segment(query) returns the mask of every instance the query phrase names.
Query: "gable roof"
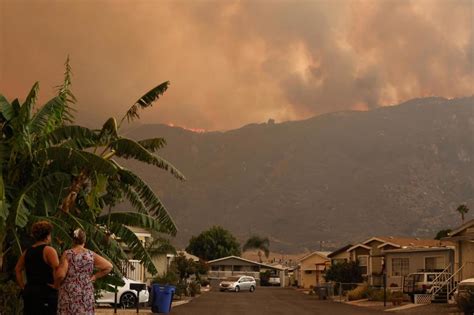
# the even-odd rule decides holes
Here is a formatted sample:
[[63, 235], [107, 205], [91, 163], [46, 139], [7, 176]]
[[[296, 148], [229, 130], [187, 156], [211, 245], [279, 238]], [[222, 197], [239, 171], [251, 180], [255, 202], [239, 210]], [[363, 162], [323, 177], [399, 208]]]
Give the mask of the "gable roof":
[[230, 259], [234, 259], [249, 263], [251, 264], [258, 265], [258, 266], [270, 269], [284, 270], [284, 268], [281, 268], [277, 266], [273, 266], [257, 262], [250, 260], [237, 256], [228, 256], [224, 257], [213, 260], [206, 262], [209, 264], [211, 264], [226, 260]]
[[474, 219], [472, 219], [462, 225], [456, 229], [448, 233], [449, 238], [450, 237], [455, 236], [463, 231], [468, 228], [474, 226]]
[[317, 255], [323, 258], [324, 259], [329, 260], [328, 256], [330, 253], [331, 252], [315, 251], [306, 255], [299, 259], [299, 263], [300, 262], [309, 258], [315, 255]]
[[207, 262], [209, 264], [210, 264], [226, 260], [230, 259], [234, 259], [242, 261], [253, 264], [257, 265], [261, 265], [260, 263], [237, 256], [227, 256], [225, 257], [224, 257], [212, 260]]
[[345, 246], [335, 250], [335, 251], [332, 252], [326, 257], [331, 258], [336, 255], [343, 252], [346, 252], [349, 247], [350, 249], [353, 245], [352, 244], [349, 244], [345, 245]]
[[346, 252], [349, 252], [359, 247], [361, 247], [365, 249], [369, 250], [372, 248], [368, 246], [360, 243], [358, 244], [357, 244], [347, 249]]
[[434, 247], [442, 245], [452, 245], [439, 240], [430, 239], [412, 238], [405, 237], [381, 236], [376, 236], [378, 237], [373, 237], [363, 242], [362, 244], [366, 244], [372, 242], [370, 241], [377, 240], [383, 243], [377, 247], [381, 248], [387, 245], [390, 245], [396, 247]]

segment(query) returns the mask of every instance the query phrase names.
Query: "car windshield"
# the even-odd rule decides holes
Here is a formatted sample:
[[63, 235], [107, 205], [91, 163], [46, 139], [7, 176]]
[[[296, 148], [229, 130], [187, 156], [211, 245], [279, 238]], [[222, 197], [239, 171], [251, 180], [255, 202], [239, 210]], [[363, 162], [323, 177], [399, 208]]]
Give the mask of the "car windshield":
[[241, 278], [239, 277], [229, 277], [225, 280], [227, 281], [231, 281], [234, 282], [239, 280]]

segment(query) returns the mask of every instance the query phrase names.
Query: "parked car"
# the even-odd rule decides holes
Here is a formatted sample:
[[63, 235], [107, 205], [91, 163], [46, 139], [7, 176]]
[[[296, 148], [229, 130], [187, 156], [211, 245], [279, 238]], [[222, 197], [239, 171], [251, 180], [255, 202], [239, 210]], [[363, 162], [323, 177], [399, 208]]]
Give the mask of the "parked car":
[[219, 284], [220, 291], [233, 291], [238, 292], [243, 290], [244, 291], [248, 290], [250, 292], [254, 292], [256, 288], [256, 281], [253, 277], [249, 276], [231, 276], [233, 277], [229, 277], [223, 281]]
[[[129, 308], [136, 307], [137, 299], [137, 291], [130, 289], [130, 284], [133, 283], [144, 284], [144, 283], [126, 278], [122, 278], [125, 283], [122, 287], [117, 287], [117, 298], [118, 304], [125, 308]], [[105, 304], [105, 303], [113, 305], [115, 304], [115, 293], [103, 290], [100, 293], [101, 297], [96, 300], [96, 303], [101, 304]], [[147, 303], [149, 299], [149, 293], [147, 289], [140, 291], [139, 296], [139, 303]]]
[[281, 281], [279, 276], [270, 276], [268, 281], [269, 285], [274, 286], [280, 286]]
[[455, 292], [455, 297], [456, 297], [461, 294], [468, 293], [474, 294], [474, 278], [468, 278], [470, 279], [461, 280], [463, 281], [459, 282], [458, 286]]
[[431, 289], [434, 281], [440, 274], [440, 272], [419, 272], [413, 273], [407, 275], [404, 280], [404, 293], [407, 293], [411, 295], [416, 294], [422, 294], [431, 293]]

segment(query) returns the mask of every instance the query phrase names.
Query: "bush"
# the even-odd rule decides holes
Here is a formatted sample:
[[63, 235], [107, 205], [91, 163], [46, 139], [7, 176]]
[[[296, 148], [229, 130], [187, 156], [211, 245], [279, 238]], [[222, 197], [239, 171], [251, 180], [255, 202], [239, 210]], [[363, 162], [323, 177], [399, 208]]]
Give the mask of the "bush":
[[200, 294], [201, 292], [201, 286], [198, 282], [194, 281], [193, 281], [189, 283], [189, 293], [191, 297], [193, 297], [197, 294]]
[[[371, 301], [383, 301], [384, 299], [384, 290], [382, 289], [372, 289], [374, 290], [369, 290], [368, 295], [368, 299]], [[386, 300], [389, 301], [391, 300], [392, 296], [392, 295], [391, 291], [387, 290], [386, 293]]]
[[474, 312], [474, 294], [470, 291], [466, 291], [468, 292], [463, 292], [458, 295], [456, 299], [456, 303], [457, 303], [459, 309], [465, 313], [463, 314], [473, 314]]
[[370, 290], [367, 284], [362, 284], [364, 285], [361, 285], [352, 290], [348, 291], [347, 296], [349, 301], [358, 300], [368, 298], [368, 297]]
[[183, 296], [187, 296], [188, 287], [187, 286], [185, 283], [178, 283], [176, 286], [176, 288], [175, 295], [179, 297], [180, 299]]
[[15, 315], [22, 314], [23, 306], [23, 302], [19, 295], [21, 291], [18, 285], [14, 282], [10, 280], [10, 281], [0, 284], [0, 314], [10, 314]]
[[158, 276], [152, 279], [152, 284], [155, 283], [165, 285], [172, 285], [176, 286], [178, 283], [178, 275], [175, 273], [171, 271], [168, 271], [168, 272]]

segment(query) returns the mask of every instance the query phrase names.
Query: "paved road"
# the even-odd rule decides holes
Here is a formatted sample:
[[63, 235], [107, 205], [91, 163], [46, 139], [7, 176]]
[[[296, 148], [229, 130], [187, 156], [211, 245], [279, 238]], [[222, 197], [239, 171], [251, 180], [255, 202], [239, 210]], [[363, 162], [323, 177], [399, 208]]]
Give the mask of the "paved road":
[[240, 293], [212, 291], [206, 293], [184, 305], [173, 308], [171, 314], [182, 315], [190, 314], [195, 315], [211, 315], [215, 314], [224, 315], [264, 315], [268, 314], [275, 315], [291, 315], [295, 314], [300, 315], [311, 315], [322, 314], [339, 315], [386, 314], [386, 313], [330, 301], [322, 301], [318, 300], [313, 296], [309, 296], [293, 289], [273, 288], [258, 288], [254, 293], [244, 292], [238, 292]]

